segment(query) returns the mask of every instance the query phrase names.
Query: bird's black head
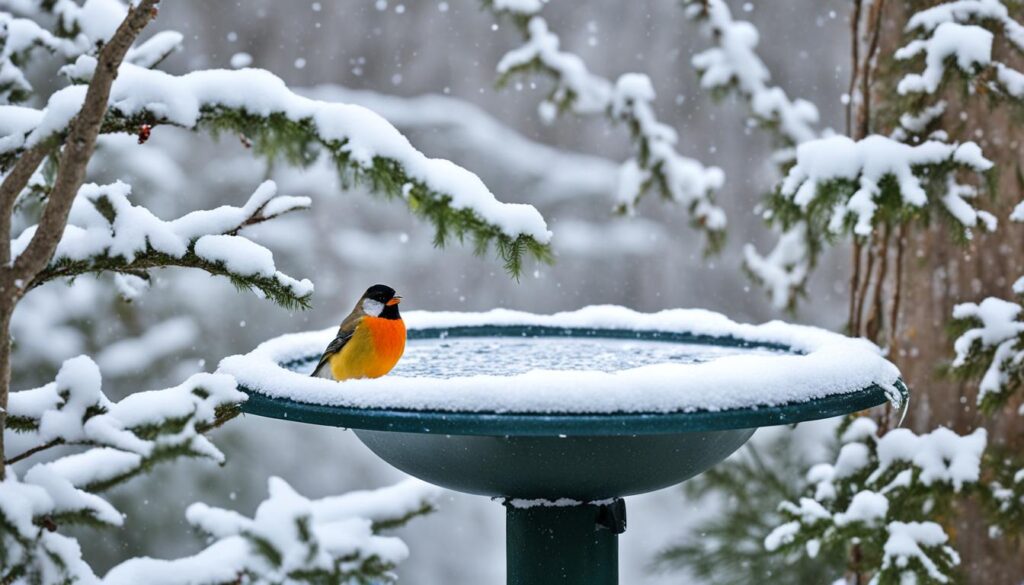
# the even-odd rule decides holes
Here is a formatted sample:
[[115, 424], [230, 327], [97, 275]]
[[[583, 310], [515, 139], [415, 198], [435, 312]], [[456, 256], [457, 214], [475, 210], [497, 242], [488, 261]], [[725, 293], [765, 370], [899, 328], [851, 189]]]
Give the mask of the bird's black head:
[[385, 304], [393, 298], [394, 298], [396, 291], [392, 288], [386, 285], [380, 284], [375, 284], [367, 289], [363, 296], [366, 299], [370, 299]]
[[389, 319], [400, 319], [398, 307], [402, 297], [396, 294], [396, 291], [391, 287], [381, 284], [376, 284], [367, 289], [363, 296], [363, 308], [366, 313], [371, 315]]

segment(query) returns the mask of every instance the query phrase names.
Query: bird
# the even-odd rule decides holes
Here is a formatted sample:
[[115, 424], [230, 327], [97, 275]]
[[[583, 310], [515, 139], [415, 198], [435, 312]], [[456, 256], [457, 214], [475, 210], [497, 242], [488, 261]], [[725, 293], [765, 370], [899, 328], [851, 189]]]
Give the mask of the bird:
[[367, 289], [350, 313], [342, 322], [336, 336], [326, 348], [311, 376], [341, 381], [360, 378], [378, 378], [390, 372], [403, 355], [406, 341], [406, 329], [399, 312], [399, 304], [402, 298], [392, 287], [377, 283]]

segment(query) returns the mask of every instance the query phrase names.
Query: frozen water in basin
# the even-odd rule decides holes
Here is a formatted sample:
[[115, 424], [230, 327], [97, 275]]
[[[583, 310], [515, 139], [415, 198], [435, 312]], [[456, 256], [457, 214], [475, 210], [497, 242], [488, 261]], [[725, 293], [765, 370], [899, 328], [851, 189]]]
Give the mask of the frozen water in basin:
[[[745, 354], [768, 355], [782, 353], [776, 350], [753, 347], [735, 347], [653, 340], [567, 337], [448, 337], [409, 340], [403, 357], [390, 375], [423, 378], [450, 378], [480, 375], [515, 375], [537, 370], [590, 371], [613, 372], [654, 364], [693, 364], [707, 362], [726, 356]], [[312, 369], [313, 362], [305, 362], [295, 369], [305, 372]]]
[[425, 340], [410, 340], [402, 359], [393, 371], [395, 375], [413, 377], [444, 378], [478, 375], [514, 375], [536, 370], [576, 370], [612, 372], [649, 365], [669, 363], [698, 363], [710, 361], [723, 356], [745, 353], [771, 353], [771, 349], [743, 348], [647, 340], [540, 337], [478, 337], [474, 338], [452, 338]]

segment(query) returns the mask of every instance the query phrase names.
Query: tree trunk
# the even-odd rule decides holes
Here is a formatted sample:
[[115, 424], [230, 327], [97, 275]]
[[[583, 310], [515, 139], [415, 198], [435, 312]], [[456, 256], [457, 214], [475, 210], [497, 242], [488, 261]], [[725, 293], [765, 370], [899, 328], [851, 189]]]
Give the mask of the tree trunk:
[[11, 355], [10, 324], [13, 305], [11, 305], [9, 310], [0, 310], [0, 482], [5, 478], [6, 468], [4, 464], [6, 457], [5, 453], [4, 434], [11, 378]]
[[[953, 306], [962, 302], [977, 302], [988, 296], [1012, 299], [1011, 284], [1024, 273], [1024, 226], [1007, 221], [1011, 209], [1024, 198], [1024, 129], [1006, 104], [997, 105], [983, 95], [968, 96], [958, 81], [943, 90], [948, 106], [942, 122], [952, 141], [975, 140], [999, 172], [995, 193], [983, 193], [980, 207], [990, 210], [999, 218], [999, 229], [991, 235], [977, 230], [969, 246], [958, 245], [944, 221], [935, 221], [928, 229], [915, 224], [907, 233], [901, 282], [903, 299], [897, 316], [894, 359], [911, 389], [911, 406], [905, 424], [917, 432], [927, 432], [942, 424], [964, 434], [982, 426], [988, 429], [990, 446], [1001, 445], [1021, 454], [1024, 443], [1024, 418], [1017, 414], [1019, 399], [992, 417], [979, 414], [976, 407], [978, 381], [958, 382], [944, 372], [954, 356], [949, 328]], [[968, 583], [1021, 583], [1024, 578], [1024, 548], [1007, 539], [990, 539], [988, 525], [976, 504], [967, 502], [951, 522], [957, 547], [963, 558], [963, 571]], [[895, 91], [896, 84], [909, 67], [893, 60], [892, 53], [908, 41], [903, 29], [910, 15], [929, 3], [875, 0], [882, 3], [877, 70], [871, 85], [871, 132], [886, 135], [895, 127], [899, 97]], [[1021, 62], [997, 34], [995, 56], [1020, 68]]]

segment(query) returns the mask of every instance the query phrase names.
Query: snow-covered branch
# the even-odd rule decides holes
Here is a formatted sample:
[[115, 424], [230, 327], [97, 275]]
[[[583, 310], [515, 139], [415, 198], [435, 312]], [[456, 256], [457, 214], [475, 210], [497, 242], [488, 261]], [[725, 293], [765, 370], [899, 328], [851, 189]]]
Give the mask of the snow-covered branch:
[[917, 12], [909, 20], [905, 29], [923, 34], [924, 38], [914, 39], [895, 53], [896, 59], [905, 60], [923, 57], [925, 68], [921, 72], [908, 74], [898, 83], [897, 90], [900, 94], [935, 94], [946, 78], [947, 64], [951, 62], [967, 77], [992, 89], [995, 95], [1007, 95], [1016, 99], [1024, 99], [1024, 74], [993, 58], [993, 44], [998, 32], [1018, 51], [1024, 52], [1024, 27], [1012, 17], [1006, 5], [1001, 0], [956, 0]]
[[695, 55], [690, 61], [700, 74], [701, 88], [715, 92], [736, 91], [748, 104], [752, 115], [761, 125], [771, 129], [786, 147], [776, 155], [776, 160], [783, 165], [790, 163], [795, 155], [792, 147], [820, 136], [815, 127], [819, 120], [817, 106], [801, 98], [791, 99], [781, 87], [770, 85], [771, 73], [755, 51], [760, 38], [757, 30], [750, 22], [734, 20], [725, 0], [687, 0], [684, 5], [689, 18], [701, 21], [715, 45]]
[[[127, 15], [127, 5], [117, 0], [88, 0], [80, 5], [70, 0], [47, 1], [30, 0], [19, 2], [5, 2], [0, 11], [0, 103], [8, 104], [25, 101], [32, 93], [33, 89], [22, 68], [29, 62], [33, 49], [41, 48], [66, 61], [71, 61], [82, 55], [95, 54], [99, 46], [109, 40], [117, 26]], [[144, 67], [153, 67], [181, 46], [182, 34], [173, 31], [163, 31], [136, 47], [130, 48], [125, 58], [129, 62]], [[54, 32], [40, 26], [36, 20], [53, 18], [60, 24]], [[18, 17], [17, 12], [27, 17]]]
[[190, 506], [185, 514], [189, 523], [208, 535], [214, 542], [198, 554], [176, 560], [133, 559], [114, 567], [100, 582], [104, 585], [130, 585], [149, 582], [158, 575], [174, 574], [180, 583], [228, 584], [242, 582], [263, 584], [299, 582], [354, 583], [393, 582], [393, 568], [408, 556], [408, 549], [400, 539], [376, 534], [381, 529], [399, 526], [414, 517], [430, 512], [441, 490], [415, 479], [371, 492], [358, 492], [315, 500], [306, 499], [280, 478], [272, 477], [268, 482], [269, 497], [259, 505], [253, 519], [234, 512], [197, 503]]
[[991, 466], [994, 470], [995, 477], [990, 481], [983, 495], [983, 501], [987, 504], [989, 515], [993, 520], [993, 526], [989, 529], [992, 535], [1020, 536], [1024, 529], [1024, 469], [1018, 452], [997, 452], [989, 454], [987, 458], [999, 458], [999, 463]]
[[[503, 173], [527, 184], [531, 203], [549, 203], [578, 198], [592, 199], [613, 194], [619, 165], [606, 158], [560, 149], [529, 139], [469, 101], [453, 97], [435, 94], [405, 97], [366, 90], [356, 90], [336, 85], [321, 85], [299, 90], [301, 94], [324, 101], [350, 103], [365, 107], [379, 114], [403, 132], [428, 131], [430, 140], [458, 150], [461, 160], [486, 162]], [[558, 242], [562, 243], [563, 229], [560, 225]]]
[[31, 442], [34, 446], [19, 453], [7, 454], [5, 462], [9, 464], [56, 445], [85, 445], [97, 448], [32, 467], [28, 475], [41, 466], [67, 479], [79, 489], [91, 491], [103, 490], [151, 467], [158, 462], [179, 457], [206, 457], [221, 463], [225, 456], [201, 434], [234, 415], [236, 405], [245, 400], [245, 395], [236, 390], [234, 378], [221, 374], [196, 374], [177, 387], [133, 394], [117, 403], [111, 401], [102, 393], [99, 367], [90, 359], [81, 355], [64, 362], [54, 382], [35, 389], [10, 393], [7, 426], [15, 432], [25, 434], [19, 442]]
[[[898, 217], [905, 213], [918, 214], [927, 211], [930, 204], [939, 203], [958, 223], [968, 238], [970, 229], [978, 227], [988, 230], [995, 229], [995, 217], [986, 212], [976, 210], [963, 199], [973, 196], [973, 192], [954, 182], [947, 183], [955, 169], [983, 173], [993, 167], [975, 143], [951, 144], [933, 141], [913, 146], [875, 135], [856, 142], [842, 135], [803, 143], [797, 150], [797, 161], [779, 188], [779, 196], [802, 213], [822, 223], [811, 228], [827, 227], [829, 233], [836, 234], [848, 231], [857, 236], [870, 236], [879, 215]], [[923, 184], [937, 181], [946, 188], [946, 195], [937, 202], [928, 196]]]
[[873, 577], [872, 583], [949, 582], [960, 558], [948, 543], [949, 537], [938, 522], [948, 510], [953, 497], [965, 489], [975, 489], [981, 474], [982, 455], [988, 438], [983, 428], [963, 437], [943, 427], [921, 436], [906, 429], [895, 429], [881, 436], [875, 422], [868, 418], [855, 418], [841, 433], [842, 447], [834, 464], [819, 464], [810, 469], [807, 478], [811, 485], [807, 496], [795, 502], [784, 502], [779, 508], [788, 519], [765, 538], [765, 548], [801, 553], [813, 558], [825, 547], [843, 546], [854, 540], [861, 560], [857, 569]]
[[718, 167], [706, 167], [698, 161], [680, 155], [677, 150], [678, 136], [675, 130], [658, 120], [653, 109], [655, 93], [649, 77], [638, 73], [626, 73], [613, 82], [591, 72], [577, 55], [561, 50], [559, 37], [549, 30], [546, 20], [534, 13], [541, 8], [541, 2], [489, 2], [489, 7], [498, 15], [509, 15], [522, 32], [526, 44], [507, 53], [498, 63], [499, 85], [518, 75], [541, 73], [553, 79], [555, 87], [538, 108], [543, 119], [552, 120], [560, 112], [569, 111], [582, 116], [600, 115], [625, 124], [630, 132], [636, 154], [622, 165], [616, 197], [620, 210], [629, 211], [645, 193], [653, 188], [668, 200], [679, 202], [688, 207], [695, 226], [706, 232], [712, 249], [720, 244], [726, 224], [725, 213], [714, 203], [713, 194], [724, 183], [724, 175]]
[[808, 271], [825, 245], [839, 236], [868, 237], [882, 224], [919, 219], [925, 221], [935, 213], [948, 217], [963, 239], [971, 239], [974, 228], [992, 232], [997, 226], [997, 219], [988, 212], [976, 208], [977, 188], [957, 182], [958, 172], [968, 171], [981, 175], [993, 167], [975, 143], [951, 144], [932, 140], [916, 145], [873, 134], [859, 142], [840, 135], [804, 142], [797, 147], [795, 163], [769, 202], [768, 218], [784, 229], [784, 236], [769, 257], [762, 257], [751, 248], [746, 249], [747, 266], [755, 278], [769, 285], [774, 303], [780, 308], [789, 305], [802, 287]]
[[[177, 76], [124, 63], [112, 90], [104, 131], [137, 133], [142, 125], [154, 126], [166, 124], [245, 136], [261, 154], [285, 156], [293, 164], [309, 164], [318, 150], [329, 153], [345, 180], [365, 181], [386, 196], [404, 199], [413, 212], [430, 220], [437, 227], [437, 240], [441, 245], [453, 238], [471, 238], [481, 251], [493, 243], [509, 269], [518, 273], [525, 253], [547, 260], [550, 234], [541, 215], [530, 205], [500, 203], [477, 176], [443, 159], [430, 159], [415, 149], [395, 128], [377, 114], [358, 106], [307, 99], [290, 91], [279, 78], [263, 70], [203, 71]], [[0, 141], [0, 158], [10, 160], [24, 149], [59, 137], [77, 111], [84, 93], [81, 86], [75, 85], [55, 93], [42, 111], [0, 107], [0, 120], [17, 115], [22, 122]], [[67, 70], [74, 79], [88, 79], [92, 74], [96, 60], [83, 56]]]
[[[722, 0], [685, 0], [684, 5], [686, 16], [701, 23], [715, 45], [695, 55], [690, 62], [700, 75], [701, 87], [719, 96], [733, 91], [746, 102], [753, 119], [773, 133], [781, 146], [774, 155], [774, 160], [784, 171], [793, 164], [796, 154], [795, 146], [820, 137], [815, 127], [819, 119], [817, 107], [807, 100], [790, 98], [782, 87], [770, 85], [771, 73], [756, 51], [760, 36], [757, 30], [750, 22], [734, 20], [728, 5]], [[765, 255], [760, 254], [752, 244], [744, 246], [744, 268], [754, 281], [767, 288], [773, 305], [778, 308], [793, 307], [797, 296], [802, 290], [815, 261], [818, 245], [809, 239], [810, 233], [806, 222], [799, 221], [787, 226], [775, 226], [780, 232], [779, 239], [772, 251]]]
[[87, 357], [81, 356], [65, 362], [53, 383], [34, 389], [10, 394], [8, 430], [18, 433], [22, 442], [39, 445], [6, 459], [11, 464], [54, 445], [87, 446], [87, 450], [31, 466], [20, 478], [11, 467], [0, 485], [0, 575], [6, 582], [13, 574], [29, 582], [71, 582], [112, 584], [152, 582], [159, 574], [166, 583], [235, 583], [243, 576], [255, 583], [278, 583], [302, 575], [340, 583], [352, 579], [388, 579], [390, 570], [409, 553], [401, 540], [377, 535], [378, 531], [399, 526], [413, 518], [431, 511], [441, 490], [413, 479], [389, 488], [309, 501], [276, 477], [270, 480], [270, 497], [260, 505], [254, 518], [196, 503], [186, 512], [190, 523], [208, 533], [215, 542], [198, 555], [170, 561], [130, 559], [99, 580], [82, 560], [78, 542], [58, 531], [71, 524], [122, 526], [125, 517], [98, 493], [129, 479], [159, 463], [185, 457], [202, 457], [221, 463], [225, 457], [203, 434], [233, 416], [246, 396], [237, 390], [234, 378], [223, 374], [197, 374], [174, 388], [135, 393], [115, 404], [102, 393], [99, 368]]
[[[129, 200], [130, 186], [120, 182], [108, 185], [84, 184], [73, 205], [66, 228], [49, 265], [25, 286], [33, 288], [53, 279], [72, 277], [87, 273], [112, 272], [143, 277], [151, 269], [165, 267], [191, 267], [229, 278], [241, 288], [251, 289], [284, 306], [307, 306], [314, 288], [309, 280], [297, 280], [276, 269], [271, 251], [238, 234], [245, 227], [267, 221], [290, 211], [309, 207], [310, 199], [302, 197], [277, 196], [275, 183], [269, 181], [262, 184], [242, 207], [223, 206], [212, 210], [195, 211], [172, 221], [160, 220], [144, 207], [133, 205]], [[36, 226], [31, 226], [11, 242], [12, 255], [17, 258], [34, 236]]]
[[[954, 307], [952, 316], [964, 331], [954, 342], [956, 356], [953, 362], [954, 371], [968, 377], [980, 377], [978, 399], [978, 405], [988, 411], [999, 410], [1024, 383], [1024, 311], [1020, 302], [1013, 302], [989, 296], [979, 303], [962, 303]], [[1019, 300], [1024, 299], [1024, 277], [1020, 277], [1012, 287]], [[1024, 202], [1011, 215], [1011, 220], [1024, 222]], [[1024, 406], [1019, 412], [1024, 416]]]

